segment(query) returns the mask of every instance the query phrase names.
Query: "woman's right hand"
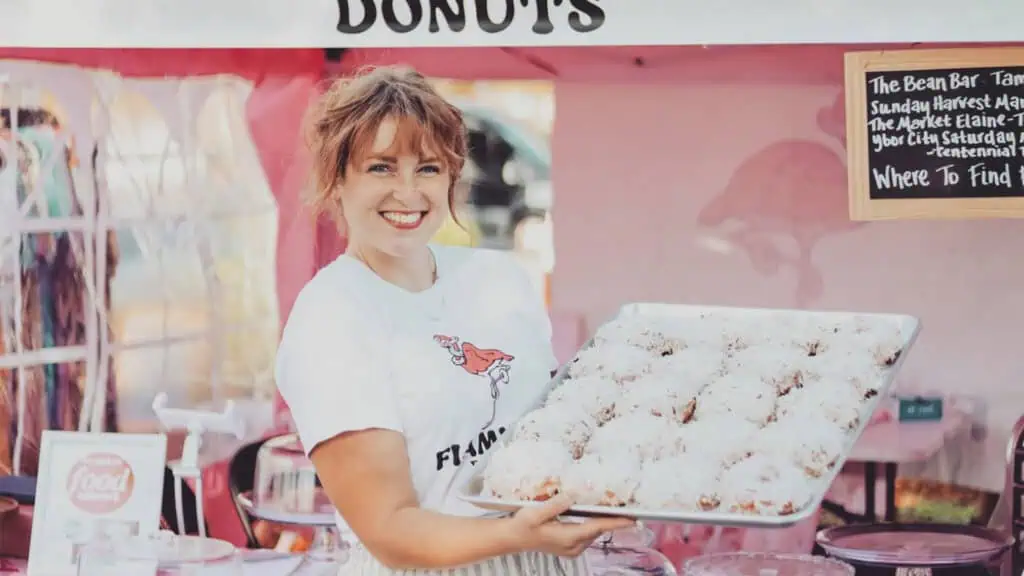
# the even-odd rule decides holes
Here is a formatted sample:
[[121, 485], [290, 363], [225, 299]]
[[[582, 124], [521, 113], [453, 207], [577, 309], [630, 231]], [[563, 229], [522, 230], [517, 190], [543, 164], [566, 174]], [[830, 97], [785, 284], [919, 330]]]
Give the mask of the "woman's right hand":
[[581, 554], [602, 534], [636, 526], [636, 521], [625, 518], [589, 518], [577, 523], [567, 523], [559, 521], [558, 517], [567, 511], [575, 503], [569, 496], [559, 495], [540, 506], [523, 507], [510, 518], [513, 536], [520, 549], [531, 551], [538, 551], [563, 557], [575, 557]]

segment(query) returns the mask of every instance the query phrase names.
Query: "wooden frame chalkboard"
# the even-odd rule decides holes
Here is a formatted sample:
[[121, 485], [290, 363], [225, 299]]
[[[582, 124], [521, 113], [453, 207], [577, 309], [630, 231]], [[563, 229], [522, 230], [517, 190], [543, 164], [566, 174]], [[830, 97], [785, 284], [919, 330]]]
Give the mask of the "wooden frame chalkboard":
[[924, 219], [1024, 218], [1024, 47], [854, 52], [845, 54], [845, 85], [850, 218], [854, 220]]

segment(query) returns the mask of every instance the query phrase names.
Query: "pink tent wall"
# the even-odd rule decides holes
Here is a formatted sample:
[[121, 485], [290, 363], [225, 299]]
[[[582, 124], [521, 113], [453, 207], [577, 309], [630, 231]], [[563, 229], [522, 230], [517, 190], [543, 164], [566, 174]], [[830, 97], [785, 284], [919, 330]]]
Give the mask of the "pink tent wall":
[[323, 51], [316, 49], [293, 50], [201, 49], [120, 50], [96, 49], [10, 49], [0, 49], [0, 59], [20, 59], [108, 70], [130, 77], [178, 77], [223, 74], [237, 75], [254, 83], [255, 87], [246, 108], [250, 131], [260, 155], [264, 171], [279, 206], [278, 254], [288, 254], [288, 258], [278, 258], [278, 293], [282, 318], [286, 318], [298, 291], [314, 270], [312, 220], [299, 208], [298, 193], [306, 178], [308, 164], [300, 146], [299, 121], [311, 96], [315, 93], [323, 71]]
[[1024, 221], [980, 221], [851, 223], [848, 218], [843, 107], [843, 54], [858, 47], [816, 46], [496, 49], [362, 50], [349, 53], [331, 72], [345, 72], [366, 64], [404, 62], [433, 77], [546, 78], [555, 80], [557, 113], [554, 133], [555, 247], [557, 261], [553, 278], [553, 305], [556, 316], [582, 316], [591, 329], [624, 302], [640, 300], [905, 312], [921, 316], [923, 331], [900, 376], [905, 389], [977, 396], [987, 403], [987, 438], [955, 446], [945, 461], [928, 464], [923, 474], [995, 490], [1002, 484], [1004, 444], [1024, 402], [1017, 341], [1024, 318], [1018, 295], [1024, 292], [1024, 273], [1018, 263], [1024, 239]]

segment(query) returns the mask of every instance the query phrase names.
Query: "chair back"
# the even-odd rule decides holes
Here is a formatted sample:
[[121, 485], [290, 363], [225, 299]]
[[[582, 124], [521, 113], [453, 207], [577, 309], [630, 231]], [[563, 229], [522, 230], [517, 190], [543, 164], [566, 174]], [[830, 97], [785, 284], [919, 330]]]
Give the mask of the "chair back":
[[251, 549], [260, 548], [253, 530], [253, 520], [240, 504], [239, 496], [254, 489], [254, 478], [257, 459], [260, 449], [268, 439], [265, 438], [243, 446], [233, 455], [228, 466], [228, 487], [232, 502], [241, 523], [246, 540], [246, 546]]

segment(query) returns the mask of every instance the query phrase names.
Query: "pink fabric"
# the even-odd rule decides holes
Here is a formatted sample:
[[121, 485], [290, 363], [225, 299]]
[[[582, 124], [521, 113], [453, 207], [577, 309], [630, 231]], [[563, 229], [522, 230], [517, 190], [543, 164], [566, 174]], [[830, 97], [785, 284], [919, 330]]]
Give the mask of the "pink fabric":
[[267, 77], [260, 82], [248, 101], [246, 111], [252, 137], [258, 149], [267, 179], [276, 197], [279, 211], [277, 274], [277, 288], [282, 322], [286, 319], [298, 292], [314, 272], [314, 229], [312, 216], [302, 207], [301, 192], [308, 184], [311, 163], [302, 143], [300, 128], [302, 118], [311, 99], [317, 92], [318, 76], [311, 74], [304, 75]]
[[[318, 49], [182, 49], [138, 50], [78, 49], [0, 49], [0, 58], [30, 60], [109, 70], [131, 77], [165, 77], [231, 74], [244, 77], [256, 85], [245, 107], [250, 131], [270, 187], [277, 201], [279, 212], [277, 272], [277, 289], [281, 319], [285, 320], [300, 289], [314, 272], [314, 221], [300, 206], [300, 191], [307, 182], [309, 163], [300, 139], [300, 121], [310, 99], [316, 92], [323, 70], [323, 52]], [[204, 501], [212, 535], [241, 543], [241, 531], [226, 488], [226, 462], [219, 462], [208, 469], [204, 478], [205, 497]]]
[[279, 206], [278, 271], [278, 294], [282, 318], [286, 317], [298, 290], [313, 273], [313, 223], [299, 208], [298, 198], [308, 176], [308, 160], [302, 149], [299, 122], [323, 74], [323, 52], [318, 49], [160, 49], [152, 50], [88, 49], [6, 49], [0, 49], [0, 59], [22, 59], [109, 70], [131, 77], [164, 77], [233, 74], [253, 81], [256, 87], [247, 104], [247, 116], [252, 137], [259, 152], [265, 173]]

